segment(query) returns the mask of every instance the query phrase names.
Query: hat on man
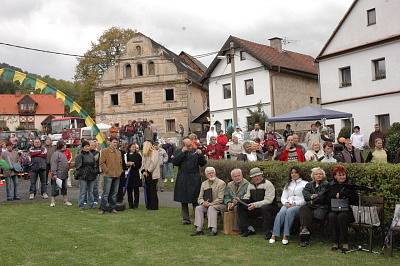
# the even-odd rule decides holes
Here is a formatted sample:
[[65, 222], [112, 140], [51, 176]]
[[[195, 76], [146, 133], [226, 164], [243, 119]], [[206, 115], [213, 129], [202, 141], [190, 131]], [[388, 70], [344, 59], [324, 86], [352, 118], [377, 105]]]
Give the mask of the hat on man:
[[235, 129], [240, 129], [240, 127], [241, 126], [237, 125], [236, 124]]
[[261, 168], [255, 167], [257, 168], [252, 168], [250, 171], [250, 178], [252, 178], [256, 176], [263, 175], [263, 172], [259, 169]]

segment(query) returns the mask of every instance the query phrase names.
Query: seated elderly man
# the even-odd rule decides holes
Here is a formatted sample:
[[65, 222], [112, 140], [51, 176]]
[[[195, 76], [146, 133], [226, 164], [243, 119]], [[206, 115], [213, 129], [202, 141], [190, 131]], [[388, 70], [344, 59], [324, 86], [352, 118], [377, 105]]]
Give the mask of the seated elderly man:
[[248, 185], [246, 193], [242, 200], [238, 206], [239, 225], [243, 238], [255, 234], [255, 229], [250, 223], [250, 219], [251, 217], [255, 218], [262, 215], [263, 221], [263, 230], [265, 234], [265, 238], [268, 239], [271, 237], [274, 218], [278, 209], [275, 200], [275, 188], [271, 182], [263, 178], [263, 172], [258, 168], [252, 168], [250, 171], [251, 184]]
[[224, 200], [224, 204], [227, 205], [227, 209], [228, 211], [232, 211], [233, 210], [235, 214], [235, 222], [233, 226], [233, 230], [238, 229], [237, 220], [238, 222], [237, 211], [238, 200], [243, 200], [245, 195], [247, 191], [247, 188], [250, 183], [245, 179], [244, 180], [243, 175], [241, 169], [233, 169], [231, 172], [231, 176], [232, 180], [227, 185], [225, 191]]
[[204, 219], [204, 213], [208, 213], [207, 214], [209, 233], [210, 236], [214, 236], [217, 235], [217, 220], [218, 212], [224, 211], [225, 207], [223, 203], [225, 189], [226, 185], [224, 181], [216, 177], [216, 173], [214, 167], [206, 167], [205, 172], [207, 179], [202, 183], [198, 199], [198, 205], [195, 209], [195, 221], [196, 231], [190, 235], [193, 236], [197, 236], [204, 235], [203, 229]]

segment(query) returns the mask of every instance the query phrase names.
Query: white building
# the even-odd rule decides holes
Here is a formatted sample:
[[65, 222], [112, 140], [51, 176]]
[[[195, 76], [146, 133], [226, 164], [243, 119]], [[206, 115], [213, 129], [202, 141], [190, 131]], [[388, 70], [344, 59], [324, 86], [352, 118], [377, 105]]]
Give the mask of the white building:
[[[325, 108], [353, 113], [354, 125], [359, 125], [368, 142], [368, 136], [374, 130], [374, 123], [379, 123], [383, 129], [387, 129], [391, 123], [400, 121], [399, 105], [400, 101], [400, 77], [399, 73], [400, 67], [400, 0], [355, 0], [325, 45], [317, 58], [319, 65], [322, 106]], [[332, 120], [337, 134], [341, 128], [350, 124], [349, 120]]]
[[[268, 117], [289, 112], [310, 104], [320, 105], [320, 94], [318, 85], [317, 70], [314, 60], [311, 56], [283, 50], [280, 38], [270, 38], [270, 46], [253, 42], [230, 36], [206, 71], [205, 76], [208, 80], [211, 124], [220, 123], [223, 131], [232, 126], [232, 116], [233, 118], [231, 91], [231, 67], [228, 54], [230, 42], [234, 42], [235, 52], [236, 89], [238, 112], [238, 123], [243, 129], [247, 129], [247, 119], [250, 115], [247, 108], [255, 110], [257, 104], [261, 102], [263, 110]], [[275, 125], [282, 129], [285, 125]]]

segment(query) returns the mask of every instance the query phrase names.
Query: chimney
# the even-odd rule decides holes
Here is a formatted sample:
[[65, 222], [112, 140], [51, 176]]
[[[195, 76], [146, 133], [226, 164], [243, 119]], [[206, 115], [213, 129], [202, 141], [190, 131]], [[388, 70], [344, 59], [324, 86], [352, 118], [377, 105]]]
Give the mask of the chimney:
[[21, 92], [22, 91], [16, 90], [15, 92], [15, 96], [21, 96], [22, 95]]
[[280, 52], [282, 52], [282, 38], [276, 37], [274, 37], [269, 39], [270, 43], [270, 46], [275, 49], [279, 51]]

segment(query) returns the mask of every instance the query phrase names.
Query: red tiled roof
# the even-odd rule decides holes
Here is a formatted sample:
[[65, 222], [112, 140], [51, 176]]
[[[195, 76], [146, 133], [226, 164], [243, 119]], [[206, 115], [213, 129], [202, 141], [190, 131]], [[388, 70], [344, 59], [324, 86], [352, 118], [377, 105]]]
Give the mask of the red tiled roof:
[[[30, 98], [37, 103], [36, 115], [64, 115], [64, 105], [62, 101], [58, 99], [51, 95], [35, 94], [37, 95], [29, 95]], [[19, 114], [18, 103], [25, 95], [4, 94], [0, 94], [0, 115], [11, 114]]]
[[290, 51], [283, 50], [281, 52], [269, 46], [249, 41], [232, 36], [232, 40], [241, 47], [254, 57], [259, 60], [264, 64], [271, 66], [277, 66], [283, 68], [300, 71], [313, 74], [318, 74], [318, 70], [317, 66], [314, 61], [314, 58], [308, 55], [298, 53]]

